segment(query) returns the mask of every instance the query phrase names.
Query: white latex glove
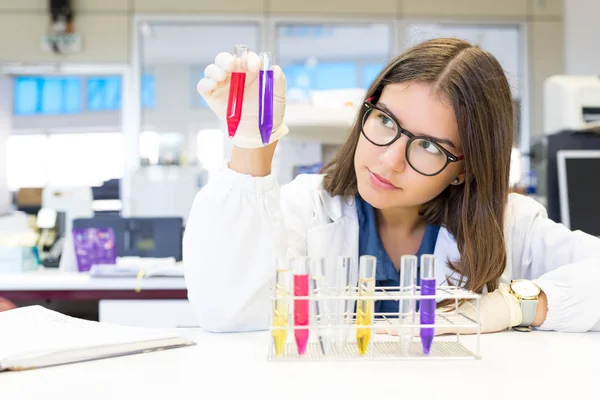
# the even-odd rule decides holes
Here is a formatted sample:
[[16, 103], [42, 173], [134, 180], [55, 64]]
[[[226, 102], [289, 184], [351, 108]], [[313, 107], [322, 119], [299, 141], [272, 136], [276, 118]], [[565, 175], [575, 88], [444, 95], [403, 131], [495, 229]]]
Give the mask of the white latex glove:
[[[480, 299], [481, 333], [489, 333], [502, 331], [518, 325], [522, 322], [522, 314], [519, 302], [514, 295], [510, 294], [508, 285], [501, 284], [495, 291], [482, 295]], [[476, 328], [463, 328], [457, 329], [450, 325], [446, 326], [438, 326], [435, 330], [435, 335], [454, 334], [458, 332], [461, 334], [473, 334], [477, 333]], [[477, 322], [476, 300], [471, 300], [462, 304], [459, 308], [459, 312]], [[397, 333], [394, 329], [386, 328], [387, 322], [382, 322], [375, 332], [379, 333], [397, 335]], [[419, 329], [415, 328], [414, 333], [417, 337], [419, 334]], [[418, 313], [415, 317], [415, 323], [418, 324], [419, 318]]]
[[[245, 90], [240, 123], [233, 139], [233, 144], [238, 147], [247, 148], [257, 148], [263, 146], [259, 130], [258, 117], [258, 89], [259, 83], [258, 74], [261, 67], [261, 61], [257, 54], [249, 51], [243, 59], [236, 60], [232, 54], [224, 52], [217, 55], [214, 63], [205, 68], [205, 77], [198, 82], [197, 89], [199, 93], [205, 100], [214, 113], [225, 123], [229, 93], [231, 72], [239, 65], [242, 69], [246, 71]], [[289, 132], [288, 128], [283, 122], [286, 103], [286, 82], [284, 74], [279, 66], [273, 64], [274, 78], [273, 130], [270, 139], [270, 144]]]

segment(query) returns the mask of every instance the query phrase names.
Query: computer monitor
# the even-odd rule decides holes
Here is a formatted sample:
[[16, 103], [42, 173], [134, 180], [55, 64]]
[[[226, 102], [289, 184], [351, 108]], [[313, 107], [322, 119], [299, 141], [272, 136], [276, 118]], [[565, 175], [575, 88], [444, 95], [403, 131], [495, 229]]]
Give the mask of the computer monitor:
[[600, 172], [600, 150], [562, 150], [557, 153], [557, 161], [561, 219], [562, 223], [571, 230], [580, 230], [589, 234], [600, 237], [600, 186], [599, 182]]

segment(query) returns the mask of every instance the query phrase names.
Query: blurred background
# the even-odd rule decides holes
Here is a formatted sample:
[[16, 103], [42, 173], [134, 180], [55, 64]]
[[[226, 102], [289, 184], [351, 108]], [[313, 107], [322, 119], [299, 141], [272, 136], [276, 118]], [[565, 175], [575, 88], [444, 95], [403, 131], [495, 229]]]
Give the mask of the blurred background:
[[[161, 301], [186, 298], [178, 265], [181, 258], [181, 239], [194, 196], [228, 157], [231, 147], [224, 127], [197, 94], [196, 84], [219, 51], [232, 51], [235, 44], [247, 44], [254, 52], [271, 51], [287, 76], [288, 104], [286, 120], [292, 132], [279, 143], [273, 169], [282, 184], [290, 181], [299, 173], [317, 173], [343, 143], [365, 90], [389, 60], [417, 42], [434, 37], [459, 37], [478, 44], [498, 57], [511, 85], [517, 120], [511, 174], [511, 185], [547, 205], [550, 217], [574, 229], [600, 236], [600, 135], [595, 131], [600, 120], [600, 40], [600, 0], [383, 0], [367, 2], [360, 0], [219, 0], [1, 0], [0, 5], [0, 151], [5, 153], [0, 169], [0, 294], [14, 303], [67, 301], [65, 275], [76, 290], [91, 290], [82, 299], [101, 304], [99, 313], [109, 320], [110, 311], [133, 303], [118, 303], [132, 298]], [[135, 296], [130, 289], [140, 275], [140, 265], [164, 269], [156, 275], [176, 277]], [[117, 293], [116, 284], [109, 280], [88, 282], [89, 277], [103, 274], [92, 265], [122, 265], [120, 273], [134, 283]], [[28, 271], [56, 281], [32, 281]], [[113, 252], [101, 253], [93, 249], [103, 246]]]

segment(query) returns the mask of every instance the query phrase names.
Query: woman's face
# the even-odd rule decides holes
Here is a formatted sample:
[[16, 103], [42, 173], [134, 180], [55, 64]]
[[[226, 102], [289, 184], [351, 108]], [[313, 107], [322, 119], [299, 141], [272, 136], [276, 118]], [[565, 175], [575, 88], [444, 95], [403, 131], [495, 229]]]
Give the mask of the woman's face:
[[[372, 144], [361, 133], [354, 160], [359, 192], [362, 198], [379, 210], [420, 206], [436, 197], [458, 177], [463, 183], [463, 161], [451, 163], [440, 173], [434, 176], [425, 176], [414, 170], [406, 160], [406, 148], [409, 138], [404, 134], [391, 145], [383, 147]], [[377, 103], [378, 106], [394, 116], [402, 128], [417, 136], [428, 136], [456, 156], [463, 155], [455, 115], [449, 103], [432, 94], [428, 84], [416, 82], [405, 83], [390, 84], [385, 87]]]

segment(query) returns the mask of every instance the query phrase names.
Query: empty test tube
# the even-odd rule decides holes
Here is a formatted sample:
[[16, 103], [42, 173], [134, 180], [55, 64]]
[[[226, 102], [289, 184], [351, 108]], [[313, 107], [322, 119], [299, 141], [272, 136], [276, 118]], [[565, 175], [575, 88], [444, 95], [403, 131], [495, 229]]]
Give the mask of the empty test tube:
[[[347, 342], [348, 334], [352, 321], [353, 315], [352, 308], [353, 302], [348, 298], [343, 298], [336, 301], [334, 305], [335, 309], [334, 319], [336, 324], [334, 343], [335, 349], [338, 354], [342, 352]], [[338, 256], [336, 267], [336, 295], [341, 297], [350, 296], [352, 292], [352, 273], [355, 269], [355, 259], [351, 257]]]
[[310, 285], [311, 292], [314, 297], [313, 304], [314, 326], [315, 324], [317, 338], [323, 355], [329, 354], [331, 339], [331, 331], [329, 307], [327, 307], [327, 301], [325, 298], [327, 294], [327, 283], [323, 259], [312, 259], [310, 264], [311, 268], [310, 275]]
[[408, 355], [413, 336], [413, 326], [405, 327], [401, 325], [413, 325], [415, 317], [415, 308], [416, 302], [414, 298], [416, 291], [417, 269], [417, 264], [418, 260], [416, 256], [412, 255], [402, 255], [400, 265], [400, 289], [401, 299], [399, 302], [399, 321], [400, 325], [398, 333], [401, 343], [403, 354]]

